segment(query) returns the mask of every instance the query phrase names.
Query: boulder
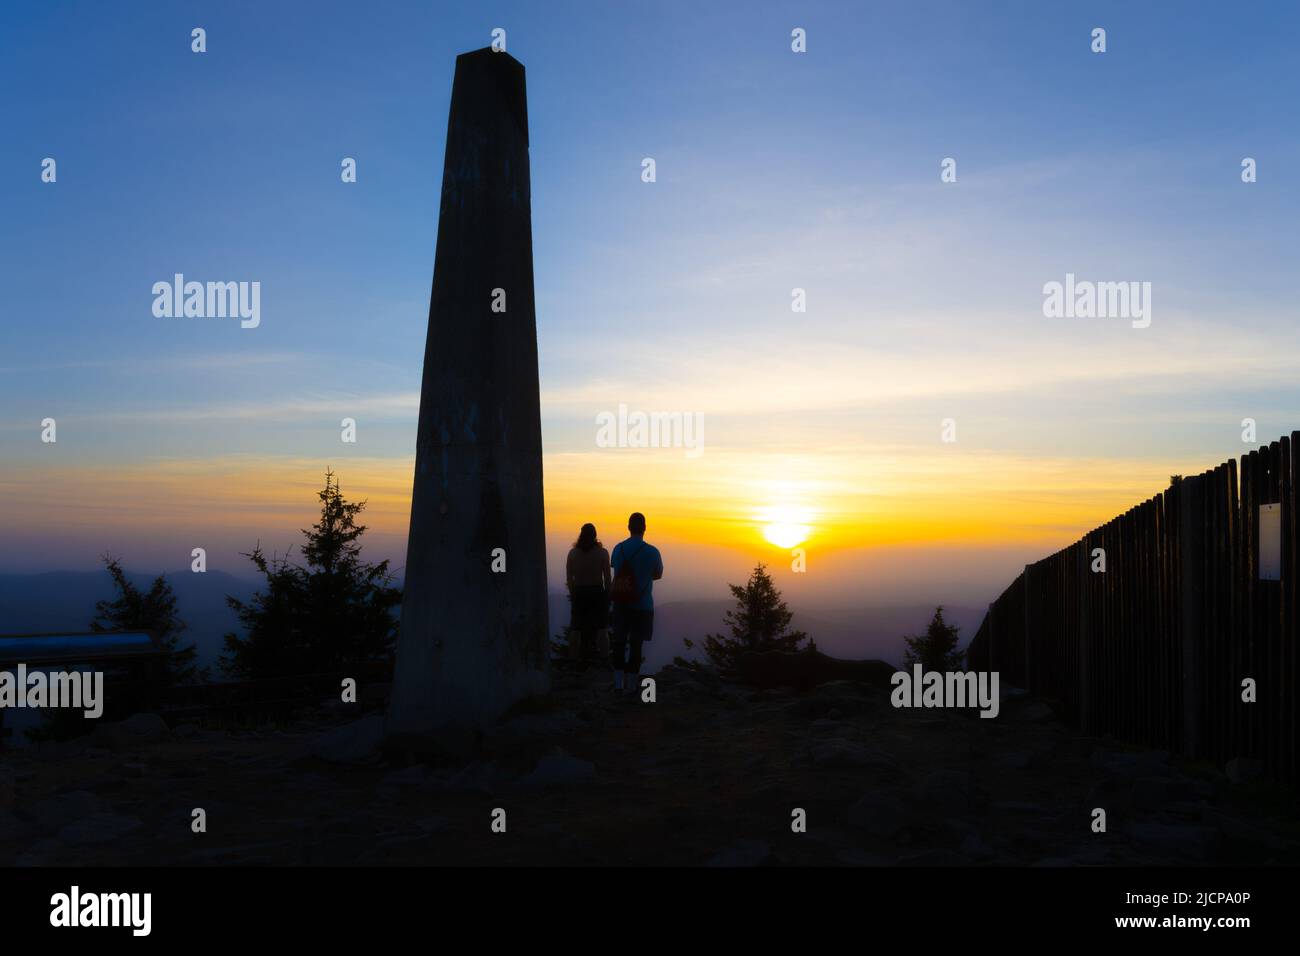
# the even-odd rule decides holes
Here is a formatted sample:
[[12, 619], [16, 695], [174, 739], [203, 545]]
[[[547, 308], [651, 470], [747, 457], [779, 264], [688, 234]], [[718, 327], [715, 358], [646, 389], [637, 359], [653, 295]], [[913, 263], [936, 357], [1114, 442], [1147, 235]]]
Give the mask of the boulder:
[[423, 786], [436, 791], [474, 793], [490, 795], [498, 790], [507, 782], [507, 778], [494, 761], [478, 761], [470, 764], [448, 778], [431, 777]]
[[557, 748], [550, 753], [543, 756], [531, 772], [519, 780], [519, 786], [523, 789], [540, 789], [559, 786], [569, 786], [592, 781], [595, 777], [595, 766], [590, 762], [573, 756]]
[[1001, 770], [1027, 770], [1041, 766], [1044, 761], [1044, 755], [1041, 751], [1029, 750], [1018, 750], [1001, 754], [992, 762], [995, 768]]
[[1261, 776], [1263, 772], [1263, 762], [1255, 758], [1238, 757], [1228, 761], [1225, 767], [1225, 773], [1232, 784], [1237, 785], [1251, 781]]
[[913, 790], [914, 797], [919, 803], [944, 810], [951, 813], [959, 813], [987, 803], [987, 795], [973, 785], [969, 772], [943, 768], [929, 772]]
[[104, 747], [116, 751], [158, 741], [168, 736], [169, 732], [165, 722], [158, 714], [148, 713], [137, 713], [126, 719], [121, 721], [97, 725], [89, 738], [88, 747]]
[[1029, 701], [1019, 708], [1016, 716], [1018, 720], [1028, 722], [1043, 722], [1055, 719], [1055, 715], [1051, 706], [1042, 701]]
[[890, 754], [878, 748], [839, 738], [830, 738], [814, 744], [810, 752], [810, 759], [815, 766], [826, 769], [839, 769], [866, 770], [882, 774], [895, 774], [898, 770], [897, 762]]
[[894, 667], [881, 660], [843, 660], [832, 658], [813, 650], [792, 652], [768, 652], [747, 654], [739, 659], [736, 666], [737, 676], [747, 684], [764, 688], [787, 687], [804, 690], [832, 681], [852, 681], [887, 690], [895, 671]]
[[572, 712], [554, 712], [539, 714], [527, 714], [515, 717], [490, 730], [485, 736], [489, 746], [561, 737], [580, 732], [585, 729], [583, 722]]
[[311, 755], [332, 763], [357, 764], [378, 761], [380, 754], [380, 747], [383, 737], [383, 718], [378, 715], [372, 715], [331, 729], [318, 736], [311, 747]]

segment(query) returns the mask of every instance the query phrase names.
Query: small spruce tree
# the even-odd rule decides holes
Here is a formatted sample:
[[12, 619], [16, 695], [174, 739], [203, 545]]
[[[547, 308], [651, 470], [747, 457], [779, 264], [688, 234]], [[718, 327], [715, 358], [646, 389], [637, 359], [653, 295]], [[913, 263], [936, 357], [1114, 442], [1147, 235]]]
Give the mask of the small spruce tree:
[[947, 624], [943, 617], [943, 607], [938, 605], [924, 634], [903, 637], [906, 648], [903, 664], [905, 668], [911, 668], [919, 662], [925, 671], [956, 671], [962, 669], [963, 654], [957, 650], [959, 627]]
[[[712, 666], [722, 675], [733, 672], [739, 659], [749, 653], [798, 650], [801, 643], [809, 640], [805, 632], [789, 629], [793, 615], [782, 598], [764, 564], [759, 563], [745, 585], [728, 585], [736, 601], [736, 608], [725, 613], [724, 620], [731, 635], [711, 634], [702, 639], [702, 648]], [[684, 642], [687, 649], [694, 649], [695, 643], [689, 639]]]
[[247, 602], [229, 596], [226, 601], [236, 613], [248, 636], [226, 635], [223, 669], [235, 677], [254, 678], [325, 672], [363, 662], [391, 660], [398, 624], [393, 611], [401, 602], [401, 590], [393, 586], [388, 560], [372, 565], [361, 560], [359, 538], [368, 529], [356, 521], [366, 502], [348, 502], [342, 495], [334, 474], [327, 470], [325, 488], [317, 494], [321, 503], [321, 518], [311, 529], [302, 529], [307, 541], [301, 549], [305, 567], [289, 563], [288, 557], [268, 559], [258, 545], [248, 556], [265, 580], [266, 587]]
[[98, 601], [95, 606], [96, 616], [90, 625], [93, 632], [102, 632], [126, 630], [149, 632], [167, 652], [162, 671], [163, 681], [168, 684], [195, 683], [205, 678], [205, 672], [196, 663], [197, 650], [193, 644], [182, 647], [179, 640], [187, 625], [178, 617], [175, 594], [163, 575], [158, 575], [147, 592], [140, 590], [127, 577], [118, 559], [105, 555], [104, 561], [117, 592], [115, 599]]

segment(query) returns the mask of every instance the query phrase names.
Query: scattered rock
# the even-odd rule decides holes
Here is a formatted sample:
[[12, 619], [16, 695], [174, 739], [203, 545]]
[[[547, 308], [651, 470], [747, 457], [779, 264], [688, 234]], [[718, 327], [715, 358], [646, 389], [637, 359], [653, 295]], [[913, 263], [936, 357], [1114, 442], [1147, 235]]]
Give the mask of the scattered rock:
[[946, 848], [933, 848], [919, 853], [900, 858], [898, 862], [899, 866], [919, 866], [923, 867], [944, 866], [969, 866], [970, 860], [960, 854]]
[[872, 867], [891, 866], [895, 865], [895, 859], [874, 854], [853, 848], [843, 848], [836, 853], [836, 861], [849, 866]]
[[137, 713], [122, 721], [98, 725], [90, 736], [91, 747], [105, 747], [115, 751], [161, 740], [167, 736], [169, 732], [165, 722], [158, 714], [148, 713]]
[[791, 717], [811, 720], [825, 717], [836, 705], [833, 700], [816, 696], [802, 696], [786, 701], [776, 709]]
[[486, 739], [489, 746], [504, 743], [533, 740], [539, 738], [556, 738], [583, 731], [583, 722], [572, 712], [554, 712], [552, 713], [528, 714], [515, 717], [487, 732]]
[[1153, 809], [1162, 809], [1168, 815], [1189, 819], [1198, 820], [1205, 818], [1211, 809], [1208, 803], [1202, 800], [1182, 800], [1166, 804], [1162, 807]]
[[379, 750], [383, 735], [383, 718], [378, 715], [371, 715], [329, 730], [317, 737], [311, 748], [312, 755], [331, 763], [356, 764], [377, 761], [380, 755]]
[[12, 812], [6, 809], [0, 809], [0, 843], [21, 839], [32, 834], [32, 826], [19, 818]]
[[771, 847], [766, 841], [755, 839], [742, 839], [715, 854], [705, 865], [712, 867], [747, 867], [761, 865], [771, 854]]
[[906, 832], [909, 821], [907, 808], [896, 796], [876, 793], [867, 793], [848, 809], [845, 819], [849, 825], [883, 839], [897, 839]]
[[942, 768], [930, 771], [913, 790], [914, 798], [921, 803], [951, 812], [959, 812], [986, 804], [987, 796], [973, 785], [968, 772]]
[[1220, 832], [1236, 846], [1246, 848], [1256, 855], [1268, 854], [1283, 847], [1286, 842], [1277, 834], [1264, 831], [1251, 824], [1224, 813], [1209, 811], [1205, 814], [1207, 823], [1217, 826]]
[[713, 671], [703, 668], [684, 668], [673, 665], [666, 665], [656, 676], [660, 684], [664, 683], [666, 678], [670, 683], [676, 683], [686, 686], [692, 685], [705, 689], [716, 687], [721, 683], [721, 678]]
[[1232, 784], [1237, 785], [1251, 781], [1261, 776], [1263, 772], [1263, 762], [1255, 758], [1238, 757], [1228, 761], [1225, 767], [1225, 773]]
[[378, 782], [377, 789], [383, 791], [405, 790], [419, 787], [428, 783], [432, 773], [428, 767], [420, 764], [414, 764], [408, 767], [387, 774]]
[[1022, 801], [998, 801], [991, 804], [991, 810], [1015, 813], [1040, 814], [1045, 812], [1044, 807], [1040, 804], [1032, 802]]
[[837, 680], [818, 685], [814, 691], [814, 699], [831, 704], [830, 710], [823, 710], [826, 716], [836, 715], [834, 720], [856, 714], [874, 713], [882, 707], [887, 698], [879, 689], [869, 684], [850, 680]]
[[1110, 861], [1111, 849], [1104, 845], [1094, 845], [1078, 848], [1069, 856], [1067, 865], [1075, 866], [1079, 865], [1094, 866], [1103, 865]]
[[102, 801], [92, 793], [82, 790], [60, 794], [36, 803], [33, 808], [37, 824], [43, 832], [53, 832], [66, 825], [67, 821], [88, 818], [105, 812]]
[[813, 730], [824, 733], [830, 733], [838, 730], [844, 725], [838, 720], [827, 717], [814, 720], [809, 727]]
[[1126, 828], [1129, 836], [1139, 843], [1182, 857], [1204, 860], [1211, 856], [1218, 844], [1219, 831], [1211, 827], [1187, 824], [1130, 823]]
[[1173, 769], [1168, 766], [1170, 755], [1168, 751], [1154, 751], [1122, 752], [1098, 749], [1094, 752], [1091, 759], [1093, 764], [1103, 768], [1112, 773], [1125, 775], [1131, 778], [1141, 775], [1156, 775], [1172, 773]]
[[21, 867], [31, 867], [48, 866], [53, 859], [63, 850], [63, 845], [53, 839], [45, 839], [36, 842], [14, 860], [14, 865]]
[[672, 734], [677, 734], [688, 730], [690, 726], [690, 722], [678, 717], [669, 715], [663, 719], [662, 726], [665, 733]]
[[966, 836], [961, 846], [961, 854], [976, 860], [983, 860], [992, 858], [995, 854], [991, 847], [977, 834], [972, 832]]
[[1055, 715], [1051, 707], [1043, 701], [1030, 701], [1020, 708], [1017, 715], [1018, 720], [1026, 722], [1042, 722], [1055, 719]]
[[814, 744], [810, 752], [810, 759], [815, 766], [827, 769], [866, 769], [877, 773], [894, 774], [898, 769], [897, 762], [891, 755], [880, 749], [838, 738], [832, 738]]
[[1025, 770], [1040, 766], [1044, 763], [1043, 754], [1037, 751], [1021, 750], [1003, 754], [993, 761], [993, 767], [1002, 770]]
[[138, 819], [114, 814], [102, 813], [86, 817], [63, 827], [57, 832], [57, 839], [65, 844], [76, 845], [111, 843], [141, 827], [143, 823]]
[[466, 792], [486, 794], [492, 794], [505, 783], [506, 779], [494, 761], [472, 763], [447, 779], [432, 778], [425, 784], [429, 789], [451, 792]]
[[1141, 809], [1150, 810], [1159, 810], [1174, 802], [1173, 792], [1174, 788], [1165, 777], [1143, 777], [1134, 781], [1130, 790], [1130, 798], [1133, 805]]
[[557, 786], [568, 786], [591, 781], [595, 776], [595, 766], [590, 762], [573, 756], [557, 748], [541, 758], [534, 769], [519, 781], [519, 786], [524, 789], [538, 789]]

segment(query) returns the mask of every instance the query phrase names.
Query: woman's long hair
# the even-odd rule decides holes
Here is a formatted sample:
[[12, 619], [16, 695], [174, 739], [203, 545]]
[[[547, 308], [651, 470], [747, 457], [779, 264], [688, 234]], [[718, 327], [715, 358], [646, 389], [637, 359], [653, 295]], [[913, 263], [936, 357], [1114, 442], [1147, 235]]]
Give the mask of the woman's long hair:
[[594, 524], [587, 523], [582, 526], [579, 536], [575, 542], [574, 547], [584, 552], [591, 550], [592, 548], [601, 546], [600, 542], [597, 538], [597, 533]]

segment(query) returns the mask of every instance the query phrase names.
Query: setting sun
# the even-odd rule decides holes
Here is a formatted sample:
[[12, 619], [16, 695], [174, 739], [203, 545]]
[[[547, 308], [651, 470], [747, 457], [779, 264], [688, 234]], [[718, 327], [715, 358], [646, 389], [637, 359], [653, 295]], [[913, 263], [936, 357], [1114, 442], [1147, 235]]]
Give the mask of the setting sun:
[[792, 548], [804, 542], [812, 532], [807, 510], [787, 506], [771, 508], [759, 515], [763, 536], [772, 544], [781, 548]]

